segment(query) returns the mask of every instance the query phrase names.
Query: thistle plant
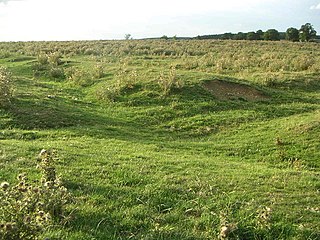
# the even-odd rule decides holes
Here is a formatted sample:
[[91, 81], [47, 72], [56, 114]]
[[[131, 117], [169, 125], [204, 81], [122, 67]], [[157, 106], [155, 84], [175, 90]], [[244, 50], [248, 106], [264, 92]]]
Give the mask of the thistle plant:
[[264, 228], [269, 229], [271, 228], [271, 226], [272, 209], [266, 206], [258, 210], [257, 211], [257, 224], [260, 228]]
[[46, 198], [46, 203], [44, 206], [44, 210], [48, 212], [54, 219], [58, 220], [64, 217], [65, 213], [65, 206], [68, 202], [70, 200], [70, 196], [66, 188], [62, 184], [61, 177], [57, 176], [55, 167], [54, 163], [56, 158], [55, 157], [55, 153], [52, 151], [42, 150], [39, 155], [39, 162], [38, 167], [42, 173], [41, 183], [44, 188], [43, 197]]
[[0, 106], [4, 106], [11, 102], [10, 101], [12, 97], [12, 82], [11, 73], [7, 71], [7, 69], [3, 67], [0, 67]]
[[53, 224], [62, 223], [66, 216], [65, 211], [66, 206], [71, 199], [71, 197], [66, 188], [62, 186], [61, 179], [57, 177], [54, 165], [54, 156], [53, 152], [42, 150], [39, 156], [39, 162], [38, 166], [42, 173], [41, 180], [31, 183], [28, 178], [26, 173], [19, 174], [17, 178], [18, 183], [14, 184], [5, 181], [0, 184], [0, 202], [1, 206], [0, 211], [0, 240], [11, 239], [37, 239], [40, 233], [53, 226]]
[[176, 68], [175, 66], [171, 66], [169, 71], [168, 73], [162, 72], [161, 72], [157, 82], [159, 86], [161, 89], [162, 93], [164, 96], [168, 95], [173, 88], [181, 88], [183, 87], [183, 83], [178, 77], [176, 72]]
[[223, 239], [227, 239], [230, 234], [230, 233], [234, 232], [237, 228], [237, 224], [235, 223], [229, 223], [229, 221], [227, 219], [227, 214], [225, 212], [221, 212], [220, 215], [220, 230], [218, 238], [222, 240]]

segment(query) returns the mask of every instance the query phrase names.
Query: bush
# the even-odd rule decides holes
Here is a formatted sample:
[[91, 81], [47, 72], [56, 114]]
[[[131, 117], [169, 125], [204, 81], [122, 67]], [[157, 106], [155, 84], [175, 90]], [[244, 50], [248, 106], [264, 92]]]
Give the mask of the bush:
[[47, 54], [45, 53], [40, 53], [37, 57], [37, 61], [34, 65], [33, 68], [34, 72], [34, 76], [40, 76], [42, 71], [47, 71], [48, 75], [54, 78], [64, 78], [64, 72], [63, 68], [57, 67], [62, 64], [61, 57], [61, 55], [57, 52]]
[[95, 92], [95, 95], [97, 99], [104, 101], [110, 102], [114, 102], [116, 99], [118, 97], [129, 90], [134, 88], [137, 83], [138, 78], [138, 74], [136, 70], [129, 70], [125, 68], [121, 67], [118, 71], [115, 76], [115, 82], [114, 84], [106, 83], [99, 85]]
[[62, 186], [61, 179], [57, 177], [54, 165], [54, 156], [53, 152], [42, 150], [39, 156], [39, 163], [38, 167], [41, 169], [42, 175], [41, 180], [32, 184], [28, 179], [26, 174], [19, 174], [17, 178], [19, 182], [14, 186], [7, 182], [2, 182], [0, 186], [0, 201], [1, 206], [0, 211], [0, 239], [18, 239], [36, 239], [39, 234], [55, 224], [61, 224], [62, 220], [66, 219], [65, 209], [66, 205], [71, 199], [70, 195], [65, 187]]
[[12, 90], [13, 92], [12, 83], [11, 73], [7, 71], [7, 69], [3, 67], [0, 67], [0, 106], [6, 106], [10, 101], [12, 97]]
[[58, 52], [54, 52], [47, 55], [47, 56], [49, 64], [53, 66], [57, 66], [62, 64], [61, 57], [61, 56]]
[[47, 54], [42, 53], [38, 55], [37, 59], [39, 64], [42, 65], [47, 65], [48, 63], [48, 58]]
[[63, 68], [59, 67], [51, 67], [49, 71], [50, 76], [54, 78], [64, 78], [65, 74], [64, 76], [64, 72]]
[[130, 71], [126, 69], [120, 69], [116, 75], [116, 87], [119, 92], [123, 90], [129, 89], [133, 89], [137, 81], [138, 76], [137, 71], [133, 70], [134, 71]]
[[99, 79], [103, 77], [104, 77], [105, 73], [104, 70], [104, 66], [101, 64], [96, 64], [93, 69], [93, 77]]
[[83, 87], [92, 85], [93, 84], [93, 80], [92, 76], [89, 72], [84, 69], [80, 69], [73, 67], [70, 68], [66, 70], [66, 75], [69, 81], [75, 84], [76, 85], [83, 86]]
[[37, 58], [39, 64], [42, 65], [47, 65], [49, 64], [53, 66], [57, 66], [61, 64], [62, 63], [61, 59], [61, 55], [59, 53], [55, 52], [47, 54], [43, 53], [40, 53]]
[[95, 94], [96, 98], [99, 100], [107, 102], [114, 102], [116, 98], [120, 95], [120, 93], [115, 86], [111, 86], [108, 84], [103, 84], [96, 89]]
[[183, 83], [177, 76], [176, 71], [176, 67], [171, 65], [170, 70], [168, 73], [161, 72], [157, 82], [159, 86], [161, 89], [163, 95], [168, 95], [173, 88], [181, 88], [183, 87]]
[[66, 68], [65, 75], [69, 81], [75, 84], [83, 87], [92, 85], [96, 79], [99, 79], [105, 76], [104, 67], [102, 64], [98, 63], [92, 69], [88, 70], [84, 68], [71, 67], [67, 69]]

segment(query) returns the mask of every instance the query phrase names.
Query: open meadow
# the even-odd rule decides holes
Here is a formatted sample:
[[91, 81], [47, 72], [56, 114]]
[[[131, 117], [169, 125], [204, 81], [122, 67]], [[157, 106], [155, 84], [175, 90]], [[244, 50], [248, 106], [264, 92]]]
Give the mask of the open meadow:
[[26, 42], [0, 43], [0, 202], [0, 239], [164, 239], [310, 239], [320, 239], [320, 43], [303, 43], [254, 41], [184, 40], [127, 40], [123, 41]]

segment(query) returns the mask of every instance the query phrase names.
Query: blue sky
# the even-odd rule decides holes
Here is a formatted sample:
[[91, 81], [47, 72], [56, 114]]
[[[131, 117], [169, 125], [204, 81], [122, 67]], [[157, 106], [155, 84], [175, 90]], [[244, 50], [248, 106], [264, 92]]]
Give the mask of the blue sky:
[[320, 35], [320, 0], [222, 0], [199, 0], [195, 1], [181, 0], [163, 0], [159, 1], [143, 0], [119, 0], [115, 1], [95, 0], [0, 0], [0, 41], [65, 40], [117, 39], [123, 39], [126, 33], [131, 34], [133, 38], [158, 37], [163, 35], [172, 36], [193, 36], [229, 32], [242, 32], [255, 31], [260, 29], [265, 30], [272, 28], [283, 31], [290, 27], [300, 28], [301, 25], [310, 22]]

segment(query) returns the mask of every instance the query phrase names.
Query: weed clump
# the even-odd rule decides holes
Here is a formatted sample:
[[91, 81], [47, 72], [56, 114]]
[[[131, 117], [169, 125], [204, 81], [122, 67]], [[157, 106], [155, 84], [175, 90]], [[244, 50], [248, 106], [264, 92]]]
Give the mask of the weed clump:
[[226, 213], [221, 212], [220, 215], [220, 229], [219, 236], [218, 236], [220, 240], [225, 239], [227, 239], [230, 234], [236, 230], [237, 230], [237, 224], [235, 223], [229, 223], [225, 214]]
[[120, 92], [120, 91], [128, 89], [133, 89], [137, 81], [138, 76], [137, 71], [133, 70], [134, 71], [130, 71], [126, 69], [120, 69], [116, 75], [116, 90]]
[[174, 88], [176, 88], [178, 89], [183, 87], [183, 82], [178, 78], [175, 66], [171, 66], [169, 71], [168, 73], [162, 72], [161, 72], [157, 82], [164, 96], [168, 95]]
[[72, 67], [68, 69], [67, 68], [66, 73], [67, 79], [72, 83], [76, 85], [81, 86], [83, 87], [92, 85], [93, 81], [92, 77], [89, 72], [84, 69], [76, 68], [77, 67]]
[[72, 83], [79, 86], [85, 87], [90, 86], [94, 84], [95, 80], [104, 77], [105, 73], [104, 66], [101, 64], [96, 64], [92, 70], [91, 71], [86, 69], [82, 68], [73, 67], [66, 69], [65, 73], [68, 80]]
[[65, 76], [64, 70], [60, 65], [64, 62], [62, 62], [60, 53], [57, 52], [53, 52], [48, 54], [44, 53], [40, 53], [37, 57], [37, 61], [35, 65], [33, 67], [34, 72], [34, 76], [38, 76], [41, 75], [41, 72], [46, 71], [49, 76], [53, 78], [64, 78]]
[[71, 200], [71, 196], [67, 190], [62, 184], [60, 178], [56, 175], [56, 171], [54, 165], [54, 153], [50, 151], [42, 150], [39, 156], [39, 161], [38, 168], [41, 170], [42, 174], [40, 181], [31, 182], [25, 173], [19, 174], [17, 178], [18, 183], [14, 185], [5, 181], [0, 184], [0, 199], [1, 203], [0, 214], [0, 239], [36, 239], [40, 234], [54, 225], [63, 223], [66, 219], [66, 206]]
[[104, 64], [98, 63], [94, 66], [93, 71], [93, 73], [92, 74], [93, 78], [99, 79], [105, 76], [105, 69], [103, 65]]
[[47, 65], [49, 64], [53, 66], [57, 66], [62, 64], [61, 57], [61, 55], [57, 52], [53, 52], [48, 54], [42, 53], [41, 53], [37, 56], [38, 64], [41, 65]]
[[118, 97], [129, 90], [134, 89], [138, 82], [138, 74], [136, 70], [129, 70], [126, 68], [126, 64], [123, 64], [118, 70], [116, 74], [115, 75], [115, 80], [114, 84], [107, 83], [107, 82], [101, 85], [96, 89], [95, 94], [97, 99], [108, 102], [114, 102], [116, 99]]
[[103, 84], [96, 89], [95, 93], [95, 97], [99, 100], [107, 102], [114, 102], [119, 95], [119, 90], [118, 92], [115, 86], [111, 86], [108, 84]]
[[2, 67], [0, 67], [0, 106], [5, 106], [9, 103], [12, 97], [12, 91], [13, 91], [11, 74], [6, 68]]

